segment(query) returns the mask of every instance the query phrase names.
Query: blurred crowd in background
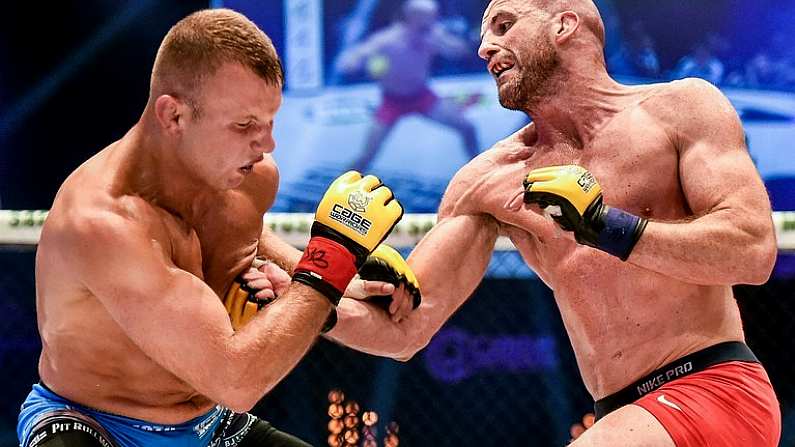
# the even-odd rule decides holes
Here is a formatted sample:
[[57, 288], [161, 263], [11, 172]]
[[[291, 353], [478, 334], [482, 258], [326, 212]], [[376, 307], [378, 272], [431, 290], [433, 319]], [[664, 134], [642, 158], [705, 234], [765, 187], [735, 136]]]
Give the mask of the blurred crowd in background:
[[762, 47], [750, 57], [736, 57], [732, 52], [732, 41], [716, 33], [709, 34], [701, 41], [695, 43], [690, 53], [682, 56], [673, 67], [663, 65], [658, 54], [659, 44], [648, 31], [643, 21], [635, 21], [627, 28], [625, 37], [617, 50], [609, 54], [608, 65], [612, 74], [657, 79], [680, 79], [688, 77], [696, 77], [705, 79], [718, 86], [758, 89], [795, 90], [795, 47], [791, 43], [791, 31], [778, 31], [773, 37], [769, 46]]
[[[632, 2], [624, 0], [596, 0], [605, 21], [608, 34], [606, 53], [609, 71], [615, 75], [660, 80], [670, 80], [692, 77], [704, 78], [717, 86], [795, 91], [795, 31], [792, 26], [795, 21], [795, 5], [778, 5], [771, 9], [766, 1], [743, 4], [739, 2], [716, 1], [699, 3], [661, 2], [651, 5], [646, 2]], [[326, 28], [339, 40], [328, 47], [326, 57], [330, 59], [363, 36], [399, 19], [399, 8], [387, 7], [390, 2], [336, 2], [326, 6]], [[487, 0], [439, 0], [440, 24], [447, 30], [470, 42], [472, 50], [468, 56], [440, 61], [434, 72], [438, 75], [483, 71], [483, 65], [475, 53], [479, 40], [481, 15]], [[347, 82], [332, 70], [328, 78], [335, 82]], [[363, 79], [354, 77], [346, 79], [355, 81]], [[361, 5], [370, 4], [370, 9]]]
[[[172, 24], [191, 11], [209, 6], [211, 1], [124, 1], [86, 0], [41, 5], [14, 1], [4, 6], [4, 16], [9, 18], [0, 31], [0, 205], [12, 209], [47, 208], [66, 175], [88, 157], [115, 139], [136, 120], [147, 94], [149, 69], [160, 39]], [[713, 0], [708, 2], [597, 0], [608, 30], [606, 56], [609, 69], [614, 75], [664, 80], [693, 76], [702, 77], [722, 87], [795, 91], [795, 7], [793, 2]], [[357, 76], [335, 72], [335, 61], [345, 50], [399, 19], [399, 0], [346, 0], [323, 2], [323, 47], [326, 70], [325, 85], [373, 81], [366, 74]], [[481, 19], [488, 0], [439, 0], [439, 23], [449, 32], [467, 42], [471, 50], [452, 59], [436, 58], [431, 75], [485, 74], [484, 62], [477, 57]], [[285, 54], [284, 2], [274, 0], [256, 12], [284, 58]], [[234, 5], [233, 1], [212, 3]], [[44, 154], [49, 163], [40, 163]]]

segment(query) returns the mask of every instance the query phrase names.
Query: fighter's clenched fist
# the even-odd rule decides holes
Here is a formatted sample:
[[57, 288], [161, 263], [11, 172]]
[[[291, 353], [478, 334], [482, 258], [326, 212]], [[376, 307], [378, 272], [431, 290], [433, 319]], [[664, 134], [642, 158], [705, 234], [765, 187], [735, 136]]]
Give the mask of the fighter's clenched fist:
[[578, 243], [602, 250], [625, 261], [628, 257], [646, 227], [647, 220], [604, 204], [601, 187], [589, 171], [579, 166], [569, 165], [548, 167], [533, 170], [528, 174], [523, 183], [525, 189], [524, 202], [537, 204], [542, 208], [556, 206], [560, 208], [560, 212], [551, 212], [552, 217], [564, 230], [573, 232]]
[[358, 172], [350, 171], [337, 178], [331, 185], [318, 206], [311, 232], [311, 237], [303, 256], [294, 271], [293, 280], [309, 285], [324, 294], [336, 305], [339, 301], [348, 284], [369, 255], [386, 237], [403, 215], [403, 209], [391, 192], [377, 177], [370, 175], [363, 177]]

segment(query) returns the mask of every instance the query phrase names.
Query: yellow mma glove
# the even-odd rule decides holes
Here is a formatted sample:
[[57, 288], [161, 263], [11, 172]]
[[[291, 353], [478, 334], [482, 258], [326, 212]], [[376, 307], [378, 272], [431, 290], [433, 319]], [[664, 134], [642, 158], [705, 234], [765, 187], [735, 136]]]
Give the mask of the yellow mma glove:
[[[390, 283], [397, 288], [401, 284], [405, 285], [407, 292], [411, 295], [413, 310], [421, 305], [421, 295], [419, 282], [411, 269], [400, 253], [390, 246], [381, 243], [367, 259], [359, 270], [360, 279]], [[367, 301], [371, 302], [388, 311], [393, 297], [389, 296], [368, 296]]]
[[536, 203], [543, 209], [552, 206], [560, 207], [560, 212], [550, 212], [553, 218], [564, 230], [573, 232], [578, 243], [596, 248], [618, 257], [625, 262], [647, 226], [648, 221], [625, 211], [604, 205], [601, 187], [589, 171], [579, 166], [569, 165], [542, 168], [531, 171], [524, 180], [524, 203]]
[[[370, 175], [363, 177], [357, 171], [349, 171], [336, 179], [330, 186], [318, 206], [311, 230], [311, 237], [301, 259], [294, 269], [293, 281], [309, 285], [326, 296], [336, 306], [350, 282], [369, 255], [388, 235], [403, 215], [403, 209], [392, 193], [377, 177]], [[333, 328], [336, 313], [332, 313], [323, 331]]]
[[336, 179], [330, 186], [318, 206], [312, 230], [312, 235], [331, 237], [340, 241], [353, 251], [360, 263], [384, 240], [403, 215], [403, 207], [394, 198], [391, 190], [383, 184], [377, 177], [370, 175], [363, 177], [357, 171], [349, 171]]
[[223, 303], [229, 315], [233, 327], [236, 331], [249, 322], [257, 313], [261, 309], [266, 305], [272, 302], [275, 298], [267, 299], [260, 299], [255, 296], [256, 290], [251, 289], [237, 278], [233, 283], [223, 300]]

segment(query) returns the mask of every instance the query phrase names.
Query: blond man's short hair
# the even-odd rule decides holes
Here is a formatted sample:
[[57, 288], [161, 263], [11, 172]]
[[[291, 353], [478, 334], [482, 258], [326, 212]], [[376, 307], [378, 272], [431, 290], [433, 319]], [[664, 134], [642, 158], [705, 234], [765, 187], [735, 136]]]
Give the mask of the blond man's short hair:
[[284, 74], [281, 62], [271, 39], [256, 25], [243, 15], [228, 9], [212, 9], [195, 12], [181, 20], [171, 28], [162, 41], [155, 60], [150, 83], [150, 98], [166, 94], [172, 95], [190, 104], [196, 116], [200, 115], [200, 106], [198, 102], [202, 81], [212, 75], [225, 63], [237, 63], [249, 69], [269, 84], [281, 87], [284, 83]]

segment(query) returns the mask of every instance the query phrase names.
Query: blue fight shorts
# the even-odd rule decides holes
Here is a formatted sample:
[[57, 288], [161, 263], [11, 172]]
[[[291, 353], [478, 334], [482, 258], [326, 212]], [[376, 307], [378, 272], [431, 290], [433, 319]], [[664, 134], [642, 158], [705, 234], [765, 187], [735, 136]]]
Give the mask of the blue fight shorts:
[[[205, 414], [186, 422], [175, 425], [158, 424], [99, 411], [72, 402], [56, 394], [41, 384], [36, 384], [22, 405], [17, 427], [17, 434], [21, 447], [47, 447], [49, 441], [57, 445], [85, 445], [105, 447], [210, 447], [223, 446], [227, 447], [251, 445], [264, 446], [310, 446], [301, 440], [276, 430], [266, 422], [246, 413], [235, 413], [221, 406], [217, 406]], [[61, 438], [60, 443], [55, 442], [54, 438]]]

